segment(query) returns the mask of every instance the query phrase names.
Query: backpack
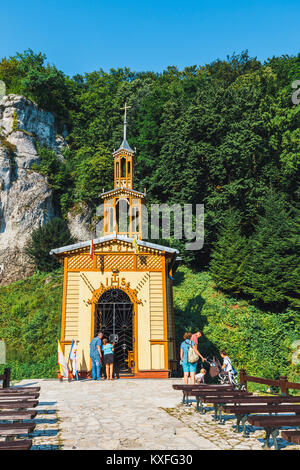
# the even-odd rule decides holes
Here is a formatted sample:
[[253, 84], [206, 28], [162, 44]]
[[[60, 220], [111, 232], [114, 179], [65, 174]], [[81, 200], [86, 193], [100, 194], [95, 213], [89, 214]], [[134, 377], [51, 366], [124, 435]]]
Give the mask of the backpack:
[[214, 357], [213, 356], [213, 360], [210, 366], [209, 373], [212, 378], [217, 377], [220, 372], [221, 366], [219, 361]]
[[195, 351], [191, 345], [190, 343], [190, 346], [188, 350], [188, 362], [193, 363], [197, 362], [199, 358], [198, 354]]

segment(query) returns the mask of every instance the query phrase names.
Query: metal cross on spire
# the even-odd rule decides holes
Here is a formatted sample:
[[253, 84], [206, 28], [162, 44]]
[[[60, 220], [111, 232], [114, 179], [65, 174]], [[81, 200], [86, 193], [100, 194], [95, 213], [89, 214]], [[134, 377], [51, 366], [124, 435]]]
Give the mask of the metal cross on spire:
[[127, 125], [127, 110], [131, 108], [131, 106], [127, 106], [127, 105], [126, 101], [124, 107], [120, 108], [121, 110], [125, 110], [124, 115], [124, 141], [128, 140], [127, 139], [126, 137]]

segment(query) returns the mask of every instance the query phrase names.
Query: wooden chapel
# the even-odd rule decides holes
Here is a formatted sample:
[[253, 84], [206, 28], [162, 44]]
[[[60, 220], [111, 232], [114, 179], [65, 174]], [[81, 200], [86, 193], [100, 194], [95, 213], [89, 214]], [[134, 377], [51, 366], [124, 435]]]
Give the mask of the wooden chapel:
[[[114, 189], [101, 194], [104, 206], [104, 234], [99, 238], [51, 250], [50, 254], [58, 258], [64, 267], [64, 274], [60, 341], [67, 360], [73, 339], [78, 341], [78, 360], [79, 376], [83, 377], [89, 375], [91, 368], [89, 353], [89, 344], [98, 331], [102, 331], [104, 336], [115, 343], [115, 354], [119, 364], [121, 376], [144, 378], [149, 377], [166, 378], [170, 376], [170, 372], [177, 369], [172, 284], [172, 274], [176, 267], [178, 250], [171, 248], [143, 241], [142, 222], [142, 210], [146, 195], [133, 189], [134, 183], [134, 167], [136, 155], [129, 145], [126, 138], [126, 112], [128, 108], [125, 103], [124, 137], [120, 148], [113, 153], [114, 163]], [[120, 212], [121, 205], [127, 207], [127, 223], [122, 223]], [[91, 245], [94, 249], [91, 255]]]

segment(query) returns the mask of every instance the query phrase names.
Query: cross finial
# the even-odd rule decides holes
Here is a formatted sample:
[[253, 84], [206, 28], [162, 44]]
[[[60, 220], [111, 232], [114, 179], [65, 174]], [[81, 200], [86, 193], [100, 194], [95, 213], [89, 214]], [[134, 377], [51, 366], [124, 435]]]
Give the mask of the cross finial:
[[124, 110], [124, 140], [126, 140], [127, 123], [127, 110], [131, 108], [131, 106], [127, 106], [126, 100], [125, 103], [124, 107], [123, 107], [119, 109]]

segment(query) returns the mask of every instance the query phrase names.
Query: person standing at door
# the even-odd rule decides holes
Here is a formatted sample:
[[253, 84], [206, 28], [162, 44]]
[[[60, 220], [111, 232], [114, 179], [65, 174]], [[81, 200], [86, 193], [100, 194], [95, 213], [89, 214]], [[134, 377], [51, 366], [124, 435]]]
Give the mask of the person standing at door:
[[111, 343], [105, 338], [103, 340], [102, 349], [104, 361], [106, 372], [106, 378], [109, 380], [113, 380], [113, 373], [114, 353], [114, 345]]
[[92, 340], [90, 344], [90, 357], [92, 361], [92, 379], [95, 380], [101, 380], [101, 364], [102, 352], [101, 350], [103, 334], [102, 332], [99, 332]]

